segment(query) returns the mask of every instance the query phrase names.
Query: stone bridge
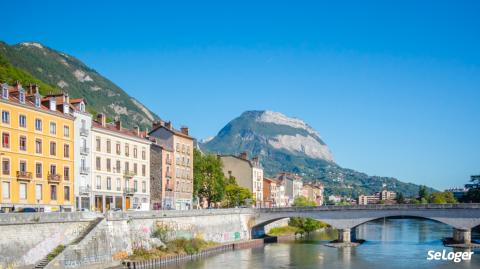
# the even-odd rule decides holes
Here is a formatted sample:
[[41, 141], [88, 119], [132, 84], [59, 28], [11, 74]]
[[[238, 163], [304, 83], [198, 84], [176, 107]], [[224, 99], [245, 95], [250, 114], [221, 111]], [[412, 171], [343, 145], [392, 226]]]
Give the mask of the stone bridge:
[[252, 237], [258, 237], [265, 233], [264, 226], [279, 219], [293, 217], [308, 217], [328, 223], [334, 228], [339, 230], [338, 242], [350, 242], [352, 238], [351, 230], [360, 225], [370, 221], [387, 217], [418, 217], [437, 221], [448, 225], [454, 228], [453, 233], [453, 240], [460, 244], [471, 244], [471, 229], [480, 225], [480, 204], [432, 204], [410, 205], [402, 204], [400, 205], [374, 205], [340, 206], [302, 207], [278, 208], [267, 208], [255, 209], [255, 224], [252, 230]]

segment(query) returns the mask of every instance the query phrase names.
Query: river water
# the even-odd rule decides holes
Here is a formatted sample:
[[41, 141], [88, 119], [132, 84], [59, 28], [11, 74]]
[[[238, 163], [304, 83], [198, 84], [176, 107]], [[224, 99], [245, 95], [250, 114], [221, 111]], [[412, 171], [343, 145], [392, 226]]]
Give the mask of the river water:
[[[203, 259], [171, 265], [164, 268], [199, 269], [226, 269], [279, 268], [350, 268], [354, 269], [401, 268], [415, 269], [420, 268], [480, 268], [480, 250], [475, 250], [471, 261], [464, 261], [457, 263], [450, 261], [427, 261], [427, 254], [429, 250], [444, 251], [448, 252], [454, 250], [443, 246], [441, 239], [452, 235], [452, 228], [444, 224], [424, 219], [383, 219], [366, 223], [356, 228], [357, 237], [367, 241], [361, 245], [353, 248], [336, 249], [323, 245], [336, 236], [335, 231], [325, 231], [316, 233], [306, 238], [287, 243], [269, 244], [259, 248], [240, 250], [220, 254]], [[478, 234], [474, 234], [473, 238], [478, 238]]]

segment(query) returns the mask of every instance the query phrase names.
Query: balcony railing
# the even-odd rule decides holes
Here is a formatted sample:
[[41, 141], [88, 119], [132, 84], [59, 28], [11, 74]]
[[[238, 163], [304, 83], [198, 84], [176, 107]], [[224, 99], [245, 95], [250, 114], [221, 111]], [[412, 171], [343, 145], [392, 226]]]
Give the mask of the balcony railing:
[[86, 155], [89, 154], [89, 148], [87, 147], [81, 147], [80, 150], [80, 154]]
[[136, 173], [132, 171], [126, 170], [125, 170], [123, 174], [125, 178], [131, 178], [137, 175], [136, 174]]
[[80, 128], [80, 135], [83, 136], [88, 136], [89, 130], [86, 128], [82, 128], [84, 127]]
[[48, 176], [48, 180], [49, 182], [58, 183], [61, 181], [61, 175], [59, 174], [50, 174], [49, 172]]
[[125, 189], [124, 187], [124, 194], [127, 196], [133, 196], [135, 192], [136, 191], [132, 188], [130, 188], [126, 187]]
[[32, 173], [30, 172], [22, 171], [18, 171], [16, 172], [17, 178], [17, 180], [31, 180], [32, 178]]
[[90, 194], [91, 190], [91, 187], [89, 186], [81, 186], [80, 185], [79, 190], [80, 195], [86, 195]]
[[85, 174], [86, 175], [90, 173], [90, 168], [88, 167], [80, 167], [80, 172], [81, 174]]

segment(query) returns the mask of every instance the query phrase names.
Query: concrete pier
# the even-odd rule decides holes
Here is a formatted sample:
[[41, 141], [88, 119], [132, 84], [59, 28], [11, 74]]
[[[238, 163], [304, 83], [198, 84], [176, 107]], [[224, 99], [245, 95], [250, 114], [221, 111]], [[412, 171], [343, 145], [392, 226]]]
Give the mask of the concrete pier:
[[471, 244], [471, 229], [459, 229], [455, 228], [453, 231], [453, 238], [454, 242], [461, 244]]

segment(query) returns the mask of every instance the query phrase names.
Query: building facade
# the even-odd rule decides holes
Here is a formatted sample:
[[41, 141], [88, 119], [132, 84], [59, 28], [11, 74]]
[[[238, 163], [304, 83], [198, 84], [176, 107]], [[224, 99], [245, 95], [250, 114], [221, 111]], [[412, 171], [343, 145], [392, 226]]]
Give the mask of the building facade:
[[323, 184], [322, 184], [318, 182], [307, 182], [309, 183], [304, 183], [302, 189], [302, 195], [309, 200], [315, 202], [317, 206], [319, 206], [323, 205], [324, 198], [323, 193], [324, 189]]
[[358, 198], [358, 205], [376, 204], [380, 203], [391, 204], [397, 202], [395, 201], [396, 197], [396, 193], [391, 191], [385, 190], [380, 191], [382, 192], [378, 192], [373, 195], [360, 195]]
[[173, 174], [173, 158], [174, 154], [173, 149], [168, 149], [157, 144], [155, 139], [152, 139], [152, 143], [150, 147], [150, 170], [151, 174], [150, 185], [151, 207], [153, 210], [168, 209], [172, 209], [175, 207], [174, 196], [174, 181], [172, 176]]
[[[179, 130], [174, 129], [171, 122], [157, 121], [159, 122], [154, 122], [152, 131], [149, 133], [149, 137], [155, 144], [160, 146], [167, 150], [171, 150], [173, 154], [170, 159], [171, 164], [165, 164], [165, 174], [166, 172], [166, 166], [171, 167], [171, 181], [167, 186], [167, 179], [170, 180], [165, 175], [165, 189], [171, 189], [173, 183], [173, 201], [171, 205], [166, 202], [165, 207], [171, 207], [178, 210], [192, 209], [193, 197], [193, 138], [189, 135], [189, 131], [187, 127], [183, 127]], [[164, 198], [155, 197], [156, 200]], [[166, 158], [168, 153], [164, 153]]]
[[273, 207], [277, 207], [278, 199], [278, 193], [277, 180], [265, 177], [263, 179], [263, 202], [262, 207], [266, 207], [269, 208]]
[[33, 207], [40, 211], [72, 211], [74, 206], [74, 196], [73, 192], [74, 180], [74, 153], [73, 146], [74, 136], [73, 132], [74, 122], [68, 107], [59, 111], [57, 107], [57, 98], [52, 96], [47, 98], [41, 97], [37, 85], [31, 85], [25, 90], [19, 82], [12, 87], [6, 84], [1, 84], [0, 110], [2, 115], [0, 126], [2, 141], [0, 148], [1, 169], [0, 174], [0, 207], [7, 211], [27, 207]]
[[123, 128], [118, 120], [113, 123], [106, 123], [106, 117], [100, 113], [92, 124], [92, 161], [91, 165], [92, 169], [92, 209], [97, 211], [104, 212], [109, 210], [118, 209], [124, 210], [142, 208], [150, 204], [150, 141], [146, 139], [146, 135], [137, 128], [134, 130]]
[[295, 199], [296, 198], [302, 195], [302, 191], [303, 185], [302, 177], [294, 173], [282, 172], [283, 173], [278, 173], [275, 178], [282, 183], [285, 189], [285, 193], [284, 195], [288, 205], [292, 205]]
[[220, 155], [219, 158], [221, 159], [223, 166], [223, 172], [226, 177], [235, 177], [237, 184], [242, 187], [247, 188], [251, 191], [255, 199], [257, 208], [261, 206], [263, 202], [264, 187], [263, 186], [263, 169], [259, 161], [258, 157], [254, 157], [250, 160], [248, 159], [247, 154], [244, 152], [238, 156], [230, 155]]

